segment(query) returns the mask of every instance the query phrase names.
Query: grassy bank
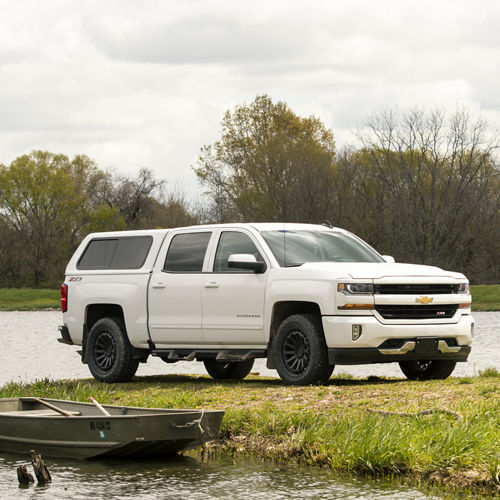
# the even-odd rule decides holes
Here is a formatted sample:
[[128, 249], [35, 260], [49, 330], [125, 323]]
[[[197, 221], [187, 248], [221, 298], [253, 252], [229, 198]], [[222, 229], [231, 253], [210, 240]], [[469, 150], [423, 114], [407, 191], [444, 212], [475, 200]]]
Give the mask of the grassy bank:
[[500, 311], [500, 285], [472, 285], [471, 290], [473, 305], [473, 311]]
[[[0, 388], [0, 397], [31, 395], [66, 399], [87, 400], [91, 395], [104, 403], [159, 407], [198, 408], [226, 408], [220, 441], [205, 449], [204, 453], [224, 456], [249, 455], [285, 462], [292, 461], [327, 467], [339, 473], [364, 474], [379, 477], [394, 477], [412, 484], [499, 495], [500, 451], [500, 373], [492, 369], [475, 378], [451, 378], [445, 381], [413, 382], [401, 379], [372, 378], [360, 380], [338, 375], [327, 386], [295, 387], [284, 386], [280, 381], [253, 376], [243, 382], [215, 381], [205, 377], [175, 375], [138, 378], [127, 384], [104, 385], [94, 381], [60, 382], [40, 381], [32, 385], [10, 384]], [[436, 410], [430, 414], [417, 414], [427, 410]]]
[[[60, 291], [48, 289], [0, 289], [0, 310], [31, 310], [58, 309], [60, 306]], [[474, 311], [500, 311], [500, 285], [472, 285], [471, 289]]]
[[19, 310], [17, 311], [27, 310], [60, 309], [60, 291], [51, 289], [31, 289], [27, 288], [19, 289], [10, 289], [0, 288], [0, 310], [8, 311]]

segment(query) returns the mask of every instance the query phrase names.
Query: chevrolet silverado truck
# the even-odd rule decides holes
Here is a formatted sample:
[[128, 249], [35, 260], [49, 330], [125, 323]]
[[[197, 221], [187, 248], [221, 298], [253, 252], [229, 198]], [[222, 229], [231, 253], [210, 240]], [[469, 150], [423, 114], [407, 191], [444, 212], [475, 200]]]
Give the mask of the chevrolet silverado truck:
[[395, 263], [392, 257], [381, 255], [361, 239], [343, 229], [307, 224], [256, 223], [195, 226], [171, 229], [93, 233], [84, 239], [68, 263], [60, 297], [64, 324], [59, 327], [62, 343], [82, 346], [81, 357], [97, 380], [108, 383], [131, 380], [141, 362], [146, 362], [150, 355], [159, 357], [167, 363], [200, 360], [214, 379], [242, 379], [251, 372], [255, 358], [267, 358], [267, 368], [276, 369], [284, 383], [302, 385], [327, 382], [335, 365], [397, 362], [408, 379], [444, 379], [452, 373], [457, 362], [466, 361], [470, 352], [474, 329], [468, 280], [463, 274], [429, 266]]

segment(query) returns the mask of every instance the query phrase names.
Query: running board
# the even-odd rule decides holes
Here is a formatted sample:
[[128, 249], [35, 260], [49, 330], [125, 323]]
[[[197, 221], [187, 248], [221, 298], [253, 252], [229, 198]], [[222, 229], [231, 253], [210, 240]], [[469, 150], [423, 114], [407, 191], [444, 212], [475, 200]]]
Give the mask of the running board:
[[195, 360], [199, 361], [207, 359], [215, 359], [222, 362], [240, 362], [256, 358], [264, 358], [268, 355], [265, 349], [259, 350], [235, 349], [227, 350], [197, 349], [193, 350], [189, 349], [155, 349], [151, 351], [151, 355], [159, 357], [168, 363], [173, 363], [179, 361], [191, 361]]

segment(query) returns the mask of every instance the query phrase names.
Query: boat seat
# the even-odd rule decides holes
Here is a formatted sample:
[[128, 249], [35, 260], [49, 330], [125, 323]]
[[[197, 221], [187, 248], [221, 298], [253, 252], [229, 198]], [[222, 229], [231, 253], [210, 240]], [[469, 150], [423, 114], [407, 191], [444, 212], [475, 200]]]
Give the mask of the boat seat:
[[[42, 409], [38, 410], [18, 410], [12, 411], [0, 412], [0, 416], [36, 416], [34, 417], [43, 416], [63, 416], [63, 415], [53, 410], [49, 409]], [[81, 413], [76, 411], [69, 411], [67, 412], [74, 416], [81, 415]]]

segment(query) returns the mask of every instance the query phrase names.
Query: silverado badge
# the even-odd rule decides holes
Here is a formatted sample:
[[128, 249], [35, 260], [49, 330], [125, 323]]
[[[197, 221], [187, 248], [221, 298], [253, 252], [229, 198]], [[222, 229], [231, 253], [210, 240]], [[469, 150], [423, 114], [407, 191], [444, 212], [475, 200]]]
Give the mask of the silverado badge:
[[417, 302], [421, 304], [425, 305], [433, 301], [433, 297], [423, 296], [418, 298], [417, 297], [416, 302]]

